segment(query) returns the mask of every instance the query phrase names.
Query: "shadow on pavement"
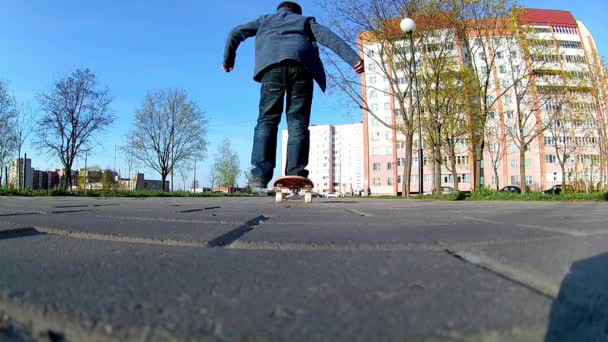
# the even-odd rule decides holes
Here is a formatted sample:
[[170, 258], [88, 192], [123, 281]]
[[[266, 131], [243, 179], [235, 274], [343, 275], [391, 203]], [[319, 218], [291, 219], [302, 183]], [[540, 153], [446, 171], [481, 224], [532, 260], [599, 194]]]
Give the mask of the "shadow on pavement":
[[40, 235], [44, 235], [44, 234], [33, 228], [21, 228], [17, 229], [0, 231], [0, 240], [6, 240], [26, 237]]
[[573, 263], [567, 275], [561, 285], [558, 297], [552, 304], [548, 331], [545, 338], [545, 342], [577, 341], [608, 341], [608, 253], [599, 255]]

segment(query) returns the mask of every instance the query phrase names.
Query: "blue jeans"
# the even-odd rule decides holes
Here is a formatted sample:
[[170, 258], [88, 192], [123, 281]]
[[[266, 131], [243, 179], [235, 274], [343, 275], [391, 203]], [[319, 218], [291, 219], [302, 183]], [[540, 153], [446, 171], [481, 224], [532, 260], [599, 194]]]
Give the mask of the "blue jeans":
[[284, 62], [271, 67], [264, 75], [261, 81], [261, 92], [259, 110], [259, 115], [255, 129], [251, 163], [253, 167], [251, 174], [265, 185], [272, 179], [276, 161], [276, 154], [278, 127], [282, 116], [284, 101], [288, 127], [287, 157], [285, 174], [307, 177], [309, 172], [305, 168], [308, 163], [310, 140], [309, 128], [313, 91], [313, 77], [301, 64], [294, 62]]

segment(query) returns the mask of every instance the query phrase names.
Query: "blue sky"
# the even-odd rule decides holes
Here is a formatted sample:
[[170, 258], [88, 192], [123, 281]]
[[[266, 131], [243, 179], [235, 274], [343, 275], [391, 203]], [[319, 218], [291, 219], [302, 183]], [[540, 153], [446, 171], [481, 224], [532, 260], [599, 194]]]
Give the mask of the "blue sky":
[[[250, 1], [244, 0], [220, 1], [180, 0], [173, 1], [149, 0], [127, 0], [123, 1], [79, 0], [0, 0], [0, 12], [3, 18], [0, 22], [0, 79], [6, 80], [19, 101], [36, 104], [35, 95], [50, 88], [53, 82], [80, 67], [86, 67], [95, 71], [101, 85], [108, 86], [115, 99], [112, 107], [117, 119], [110, 130], [98, 138], [94, 153], [88, 162], [103, 167], [114, 167], [114, 145], [122, 144], [134, 117], [135, 110], [142, 102], [147, 91], [175, 87], [184, 88], [207, 114], [209, 118], [208, 139], [210, 143], [206, 159], [198, 165], [197, 178], [207, 185], [208, 172], [218, 145], [225, 137], [229, 137], [240, 158], [242, 169], [248, 168], [253, 131], [257, 116], [259, 85], [252, 80], [254, 39], [246, 42], [238, 51], [236, 69], [227, 75], [220, 69], [226, 35], [232, 27], [266, 13], [273, 12], [279, 1], [263, 0]], [[532, 8], [562, 9], [572, 11], [577, 19], [584, 21], [594, 36], [601, 54], [608, 57], [608, 37], [603, 16], [608, 12], [608, 0], [577, 1], [527, 0], [522, 3]], [[332, 95], [322, 93], [316, 88], [311, 124], [340, 124], [360, 121], [361, 113], [346, 112]], [[33, 157], [33, 167], [43, 169], [60, 167], [60, 162], [36, 151], [33, 147], [28, 147], [26, 152]], [[323, 18], [323, 14], [315, 0], [299, 1], [307, 15]], [[160, 178], [151, 171], [145, 170], [146, 178]], [[116, 167], [124, 170], [124, 163], [119, 155]], [[76, 167], [84, 166], [84, 160], [78, 160]]]

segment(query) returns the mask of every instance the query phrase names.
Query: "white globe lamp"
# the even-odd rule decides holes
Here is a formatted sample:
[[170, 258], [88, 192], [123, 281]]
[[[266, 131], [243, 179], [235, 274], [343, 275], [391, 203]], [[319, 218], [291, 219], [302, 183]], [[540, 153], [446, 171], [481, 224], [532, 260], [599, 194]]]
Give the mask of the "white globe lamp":
[[406, 33], [410, 33], [415, 31], [416, 27], [415, 21], [410, 18], [406, 18], [401, 21], [400, 26], [401, 30]]

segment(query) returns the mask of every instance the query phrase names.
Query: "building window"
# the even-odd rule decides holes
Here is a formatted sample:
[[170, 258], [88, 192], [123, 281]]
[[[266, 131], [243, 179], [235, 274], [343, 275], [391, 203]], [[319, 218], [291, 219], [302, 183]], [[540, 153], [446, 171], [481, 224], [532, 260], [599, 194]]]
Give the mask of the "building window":
[[511, 176], [511, 185], [520, 185], [520, 176]]
[[386, 132], [385, 133], [385, 140], [392, 140], [392, 132], [388, 131]]
[[384, 109], [387, 110], [391, 110], [390, 103], [385, 103], [384, 105]]
[[393, 178], [391, 177], [390, 176], [387, 180], [387, 184], [388, 186], [392, 186], [393, 184]]
[[369, 84], [374, 84], [378, 81], [377, 80], [376, 76], [371, 76], [369, 79]]
[[557, 162], [557, 156], [553, 154], [548, 154], [550, 155], [545, 155], [545, 159], [546, 163], [551, 164], [556, 164]]
[[532, 166], [532, 161], [529, 159], [525, 159], [525, 168], [531, 168]]
[[512, 97], [509, 95], [505, 95], [504, 98], [504, 103], [507, 104], [511, 104], [512, 102]]
[[376, 171], [380, 171], [381, 169], [381, 164], [379, 163], [373, 163], [373, 170]]
[[393, 171], [393, 164], [392, 162], [388, 162], [387, 165], [387, 170], [391, 171], [392, 169]]
[[526, 184], [528, 185], [532, 185], [533, 183], [533, 177], [531, 176], [526, 176]]
[[519, 160], [517, 159], [512, 159], [511, 162], [511, 167], [514, 168], [518, 168], [519, 166]]
[[513, 117], [514, 112], [511, 110], [507, 110], [506, 113], [506, 115], [508, 119], [512, 119]]
[[370, 110], [373, 112], [377, 112], [378, 110], [378, 104], [376, 103], [374, 103], [370, 105]]
[[457, 156], [456, 164], [459, 165], [469, 165], [469, 156]]
[[497, 178], [496, 176], [492, 176], [492, 181], [491, 181], [492, 183], [490, 184], [497, 184]]
[[396, 145], [397, 149], [405, 149], [405, 142], [403, 141], [397, 141]]
[[499, 68], [500, 73], [502, 74], [506, 73], [506, 66], [504, 65], [500, 65]]
[[369, 98], [377, 98], [377, 90], [373, 89], [372, 88], [369, 92]]
[[404, 166], [405, 164], [405, 158], [397, 158], [397, 166], [400, 167]]
[[470, 178], [470, 174], [459, 174], [458, 177], [459, 183], [470, 183], [471, 179]]
[[379, 147], [373, 147], [372, 150], [372, 154], [373, 156], [377, 156], [382, 155], [382, 149]]
[[386, 149], [386, 155], [392, 155], [393, 153], [393, 146], [387, 146]]
[[402, 184], [402, 177], [403, 176], [399, 175], [397, 177], [398, 184]]
[[380, 177], [374, 177], [373, 180], [372, 184], [375, 186], [379, 186], [381, 185], [381, 181]]

